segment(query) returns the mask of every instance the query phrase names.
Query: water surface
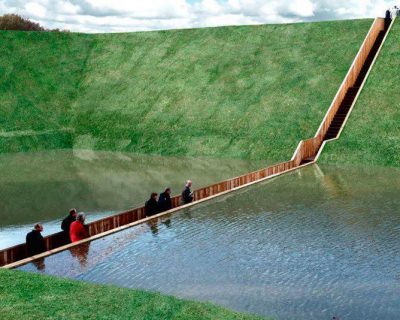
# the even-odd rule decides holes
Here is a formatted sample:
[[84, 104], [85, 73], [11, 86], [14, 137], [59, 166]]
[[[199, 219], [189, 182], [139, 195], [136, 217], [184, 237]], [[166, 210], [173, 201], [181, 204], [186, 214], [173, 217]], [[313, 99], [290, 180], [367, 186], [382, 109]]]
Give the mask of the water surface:
[[211, 301], [233, 309], [283, 319], [331, 319], [334, 315], [341, 319], [362, 320], [371, 319], [390, 320], [400, 318], [400, 213], [400, 171], [395, 169], [333, 167], [329, 166], [312, 166], [199, 205], [151, 225], [142, 225], [47, 258], [39, 263], [22, 266], [22, 270], [44, 273], [92, 282], [157, 291], [185, 298]]
[[197, 158], [180, 158], [136, 155], [127, 153], [80, 151], [52, 151], [48, 152], [7, 154], [0, 155], [0, 249], [25, 241], [25, 235], [36, 221], [44, 223], [45, 235], [60, 231], [60, 222], [72, 206], [87, 213], [89, 222], [125, 209], [142, 206], [152, 191], [161, 192], [167, 187], [171, 187], [174, 194], [179, 194], [186, 180], [190, 178], [194, 183], [194, 188], [198, 188], [266, 166], [266, 162], [254, 161], [201, 159]]

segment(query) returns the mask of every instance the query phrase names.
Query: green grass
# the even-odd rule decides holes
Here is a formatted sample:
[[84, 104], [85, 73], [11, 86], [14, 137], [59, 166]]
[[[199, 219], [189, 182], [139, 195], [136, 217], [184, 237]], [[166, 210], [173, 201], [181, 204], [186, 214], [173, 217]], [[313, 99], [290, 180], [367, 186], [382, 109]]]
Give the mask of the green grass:
[[[23, 141], [32, 141], [18, 137], [14, 144], [2, 138], [1, 130], [18, 135], [21, 130], [72, 130], [73, 136], [52, 139], [62, 148], [115, 150], [147, 154], [203, 156], [225, 158], [265, 159], [273, 161], [286, 161], [291, 157], [299, 141], [313, 136], [373, 21], [367, 19], [330, 22], [230, 27], [98, 35], [51, 33], [0, 32], [0, 73], [5, 74], [0, 78], [0, 152], [35, 150], [44, 147], [39, 141], [25, 146]], [[58, 148], [53, 142], [44, 148]]]
[[33, 130], [38, 131], [59, 129], [70, 125], [70, 108], [72, 103], [78, 95], [79, 83], [84, 74], [85, 63], [90, 49], [90, 36], [63, 33], [0, 31], [0, 95], [1, 99], [0, 106], [0, 131], [10, 131]]
[[339, 139], [327, 144], [319, 161], [327, 163], [341, 163], [361, 165], [388, 166], [400, 167], [400, 93], [399, 89], [400, 77], [400, 23], [398, 20], [394, 25], [373, 68], [362, 92]]
[[262, 319], [255, 316], [236, 313], [210, 303], [202, 303], [183, 300], [160, 294], [101, 285], [94, 285], [76, 281], [67, 280], [46, 276], [16, 271], [0, 270], [0, 312], [2, 320], [39, 319], [98, 319], [161, 320], [177, 319], [182, 320], [215, 320], [251, 320]]

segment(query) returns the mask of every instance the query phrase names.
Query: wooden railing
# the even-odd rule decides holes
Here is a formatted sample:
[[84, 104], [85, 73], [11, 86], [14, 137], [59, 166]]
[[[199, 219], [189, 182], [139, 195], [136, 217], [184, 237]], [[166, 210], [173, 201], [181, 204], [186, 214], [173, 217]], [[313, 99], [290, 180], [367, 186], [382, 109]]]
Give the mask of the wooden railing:
[[380, 32], [384, 30], [385, 26], [385, 19], [381, 18], [376, 18], [373, 23], [361, 47], [337, 93], [331, 104], [314, 137], [310, 139], [300, 141], [300, 142], [292, 158], [293, 161], [298, 165], [305, 159], [316, 156], [320, 148], [331, 123], [347, 92], [350, 87], [354, 86], [358, 76]]
[[[304, 160], [317, 155], [327, 131], [348, 89], [353, 86], [376, 39], [380, 31], [384, 29], [384, 19], [377, 18], [372, 25], [357, 55], [324, 118], [315, 136], [309, 139], [300, 141], [298, 146], [291, 160], [211, 185], [194, 191], [195, 204], [205, 199], [209, 199], [213, 197], [269, 178], [277, 175], [283, 173], [299, 168]], [[121, 227], [131, 225], [137, 221], [146, 221], [144, 207], [140, 207], [123, 212], [88, 224], [89, 229], [90, 239], [83, 241], [89, 241], [97, 238], [101, 235], [109, 234], [113, 230], [121, 230]], [[17, 267], [17, 260], [21, 265], [35, 259], [36, 256], [28, 259], [25, 244], [21, 244], [0, 251], [0, 266], [13, 267]], [[65, 245], [65, 240], [61, 232], [45, 237], [45, 244], [48, 252], [38, 256], [42, 257], [69, 248], [75, 244]], [[172, 198], [173, 209], [170, 211], [176, 211], [181, 206], [181, 196], [176, 196]]]

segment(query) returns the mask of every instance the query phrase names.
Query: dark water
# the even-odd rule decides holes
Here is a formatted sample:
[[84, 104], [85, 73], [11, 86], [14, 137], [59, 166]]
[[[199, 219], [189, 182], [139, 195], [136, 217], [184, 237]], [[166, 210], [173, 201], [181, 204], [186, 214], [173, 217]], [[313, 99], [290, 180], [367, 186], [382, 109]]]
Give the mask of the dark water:
[[141, 156], [123, 153], [81, 151], [56, 151], [52, 152], [9, 154], [0, 155], [0, 249], [25, 241], [25, 233], [30, 230], [35, 222], [43, 222], [46, 235], [60, 230], [60, 221], [72, 206], [87, 213], [89, 222], [111, 214], [117, 211], [133, 207], [142, 206], [152, 191], [161, 192], [166, 187], [171, 187], [174, 194], [179, 194], [186, 180], [190, 178], [194, 183], [194, 189], [266, 166], [265, 162], [252, 162], [236, 160], [218, 160], [186, 158], [171, 158], [152, 156]]
[[205, 203], [152, 225], [144, 225], [95, 241], [90, 244], [46, 258], [40, 265], [25, 265], [22, 270], [45, 273], [87, 281], [151, 290], [186, 298], [211, 301], [233, 309], [283, 319], [330, 319], [334, 316], [353, 320], [380, 319], [400, 319], [400, 171], [395, 169], [364, 169], [312, 166], [265, 183]]

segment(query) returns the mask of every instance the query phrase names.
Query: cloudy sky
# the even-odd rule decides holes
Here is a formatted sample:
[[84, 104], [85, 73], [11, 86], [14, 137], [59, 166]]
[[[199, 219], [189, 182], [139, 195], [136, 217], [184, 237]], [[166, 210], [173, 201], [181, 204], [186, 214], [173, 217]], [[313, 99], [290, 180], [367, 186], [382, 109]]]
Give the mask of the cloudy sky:
[[0, 0], [0, 15], [7, 13], [17, 13], [36, 21], [49, 28], [67, 29], [78, 32], [112, 32], [184, 28], [212, 26], [294, 22], [373, 17], [384, 14], [385, 9], [400, 2], [400, 1], [372, 0], [234, 0], [31, 0]]

